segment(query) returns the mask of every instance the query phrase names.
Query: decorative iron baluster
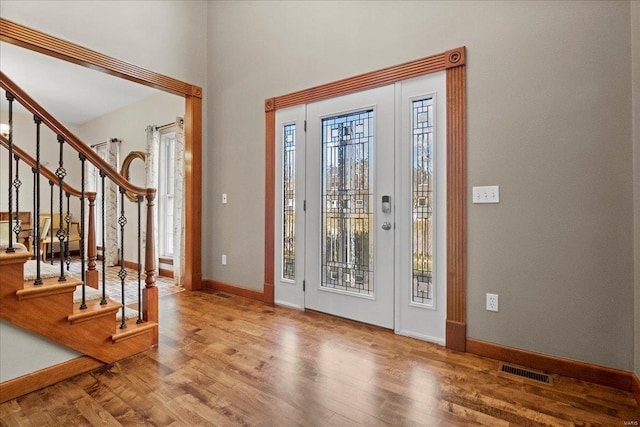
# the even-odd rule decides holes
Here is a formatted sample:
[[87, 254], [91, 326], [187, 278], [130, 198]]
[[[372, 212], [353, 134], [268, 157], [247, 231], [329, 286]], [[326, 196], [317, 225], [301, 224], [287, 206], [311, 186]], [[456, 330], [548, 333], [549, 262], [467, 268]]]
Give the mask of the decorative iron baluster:
[[16, 170], [15, 174], [15, 178], [13, 182], [13, 187], [15, 188], [16, 202], [16, 220], [15, 224], [13, 228], [13, 232], [15, 233], [16, 238], [16, 242], [19, 243], [19, 237], [22, 230], [22, 222], [20, 218], [19, 199], [19, 189], [21, 185], [21, 182], [19, 178], [19, 163], [20, 157], [16, 154], [14, 154], [15, 164]]
[[101, 183], [101, 210], [102, 220], [101, 222], [102, 238], [102, 296], [101, 305], [107, 305], [106, 294], [106, 245], [105, 236], [106, 232], [105, 219], [105, 179], [106, 175], [101, 169], [100, 173]]
[[42, 234], [40, 218], [41, 191], [40, 182], [40, 126], [42, 122], [41, 118], [34, 115], [34, 122], [36, 125], [36, 164], [33, 170], [34, 174], [34, 200], [35, 216], [34, 251], [36, 262], [36, 278], [34, 284], [39, 285], [43, 284], [41, 277], [41, 258], [40, 253], [42, 237]]
[[60, 276], [58, 280], [60, 282], [66, 281], [64, 270], [63, 250], [66, 236], [66, 233], [63, 227], [63, 194], [64, 178], [66, 175], [66, 170], [64, 169], [63, 152], [63, 146], [65, 141], [63, 135], [58, 135], [57, 139], [59, 143], [59, 166], [56, 171], [56, 175], [59, 179], [58, 183], [59, 187], [59, 227], [56, 233], [56, 235], [59, 241], [60, 255]]
[[[86, 300], [86, 283], [84, 243], [85, 231], [85, 207], [84, 203], [85, 197], [85, 165], [86, 157], [80, 152], [79, 157], [81, 164], [81, 184], [80, 207], [81, 207], [80, 214], [81, 218], [80, 220], [81, 224], [80, 229], [80, 241], [79, 245], [80, 247], [81, 269], [82, 293], [82, 302], [80, 308], [82, 310], [87, 309]], [[68, 217], [71, 214], [67, 214]], [[67, 222], [67, 227], [69, 223]]]
[[54, 263], [54, 247], [53, 249], [54, 243], [53, 221], [54, 215], [53, 211], [54, 203], [54, 182], [49, 180], [50, 188], [50, 211], [51, 219], [49, 233], [50, 237], [49, 252], [50, 262], [52, 266]]
[[137, 225], [138, 231], [138, 269], [137, 273], [138, 285], [138, 317], [137, 324], [143, 323], [142, 314], [142, 301], [141, 278], [141, 271], [142, 267], [141, 262], [141, 204], [143, 200], [143, 196], [138, 195], [137, 198], [137, 203], [138, 215], [137, 219], [138, 221]]
[[120, 187], [121, 201], [120, 200], [121, 210], [121, 215], [118, 220], [120, 227], [121, 246], [120, 263], [121, 268], [119, 272], [119, 277], [121, 280], [121, 286], [122, 320], [120, 329], [124, 329], [127, 328], [125, 317], [125, 280], [127, 276], [127, 273], [125, 269], [124, 250], [124, 231], [127, 220], [125, 216], [125, 212], [124, 207], [125, 203], [125, 199], [124, 199], [126, 191], [124, 187]]
[[[13, 152], [13, 102], [15, 98], [10, 92], [6, 92], [6, 98], [9, 103], [8, 110], [9, 118], [8, 116], [9, 133], [8, 144], [9, 155], [8, 160], [9, 166], [8, 168], [9, 178], [8, 182], [11, 182], [13, 178], [13, 166], [12, 162]], [[9, 216], [8, 221], [9, 234], [8, 239], [8, 246], [5, 252], [8, 253], [14, 253], [15, 249], [13, 246], [13, 236], [11, 232], [13, 225], [13, 192], [11, 186], [8, 186], [8, 212]]]
[[70, 241], [69, 243], [70, 229], [71, 216], [70, 209], [70, 193], [66, 191], [67, 205], [66, 213], [65, 217], [66, 229], [67, 240], [65, 244], [65, 262], [68, 272], [70, 265], [71, 261], [70, 252]]

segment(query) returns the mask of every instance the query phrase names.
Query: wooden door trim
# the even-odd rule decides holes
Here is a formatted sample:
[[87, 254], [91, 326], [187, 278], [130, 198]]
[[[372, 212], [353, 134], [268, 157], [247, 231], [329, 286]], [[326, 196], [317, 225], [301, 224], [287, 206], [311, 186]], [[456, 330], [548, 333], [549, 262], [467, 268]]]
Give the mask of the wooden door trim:
[[433, 56], [344, 79], [265, 100], [265, 247], [264, 270], [264, 301], [273, 304], [274, 296], [275, 273], [274, 269], [275, 243], [275, 114], [277, 110], [370, 89], [437, 72], [446, 71], [447, 99], [447, 282], [447, 304], [446, 347], [465, 352], [466, 344], [466, 269], [467, 262], [466, 197], [466, 48], [459, 47]]
[[83, 66], [185, 98], [185, 259], [185, 274], [184, 287], [190, 290], [198, 289], [202, 286], [201, 257], [201, 240], [202, 182], [202, 88], [137, 66], [24, 26], [0, 17], [0, 40], [12, 44], [52, 57]]

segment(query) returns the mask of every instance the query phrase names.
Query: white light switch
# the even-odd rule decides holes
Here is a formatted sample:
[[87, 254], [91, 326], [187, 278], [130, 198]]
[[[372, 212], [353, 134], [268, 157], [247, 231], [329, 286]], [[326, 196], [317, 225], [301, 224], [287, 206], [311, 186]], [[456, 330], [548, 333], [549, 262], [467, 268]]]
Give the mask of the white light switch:
[[227, 198], [227, 193], [223, 193], [222, 196], [222, 202], [223, 204], [227, 204], [228, 199]]
[[499, 203], [499, 186], [479, 186], [477, 187], [473, 187], [473, 203]]

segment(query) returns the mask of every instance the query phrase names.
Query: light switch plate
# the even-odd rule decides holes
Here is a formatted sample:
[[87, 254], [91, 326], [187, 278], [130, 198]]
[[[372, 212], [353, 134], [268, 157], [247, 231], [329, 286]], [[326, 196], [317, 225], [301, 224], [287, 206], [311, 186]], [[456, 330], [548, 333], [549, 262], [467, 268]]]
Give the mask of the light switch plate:
[[472, 188], [473, 192], [472, 198], [474, 204], [481, 203], [499, 203], [499, 186], [478, 186]]

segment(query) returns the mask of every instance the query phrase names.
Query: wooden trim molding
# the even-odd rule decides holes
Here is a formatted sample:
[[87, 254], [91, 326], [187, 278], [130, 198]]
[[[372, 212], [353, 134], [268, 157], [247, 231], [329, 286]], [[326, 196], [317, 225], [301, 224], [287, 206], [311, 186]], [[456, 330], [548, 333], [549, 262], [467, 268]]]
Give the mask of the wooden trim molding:
[[159, 276], [170, 278], [174, 278], [174, 274], [172, 270], [165, 269], [161, 268], [159, 268]]
[[[479, 340], [468, 338], [466, 345], [467, 352], [481, 356], [540, 370], [607, 386], [626, 391], [634, 391], [637, 400], [639, 395], [635, 390], [640, 386], [634, 373], [554, 356], [537, 353]], [[635, 377], [635, 386], [632, 385]]]
[[0, 383], [0, 404], [10, 400], [80, 374], [86, 373], [104, 365], [104, 363], [89, 356], [81, 356], [69, 361], [25, 375], [21, 377], [10, 380]]
[[640, 405], [640, 380], [637, 375], [634, 372], [632, 375], [632, 391], [639, 405]]
[[429, 57], [307, 89], [265, 100], [265, 163], [265, 229], [264, 286], [265, 302], [272, 304], [274, 300], [275, 208], [275, 114], [277, 110], [370, 89], [437, 72], [446, 71], [447, 99], [447, 278], [447, 306], [446, 347], [452, 349], [465, 352], [466, 341], [466, 280], [467, 276], [466, 177], [466, 50], [464, 46]]
[[202, 89], [196, 86], [175, 79], [137, 66], [55, 37], [0, 17], [0, 40], [31, 50], [69, 62], [90, 68], [147, 86], [182, 96], [191, 96], [202, 97]]
[[226, 293], [251, 299], [259, 301], [265, 302], [265, 293], [259, 291], [238, 286], [215, 280], [203, 279], [203, 287], [212, 290]]
[[[185, 252], [185, 288], [191, 290], [201, 287], [202, 272], [201, 267], [201, 230], [202, 156], [202, 88], [131, 64], [2, 18], [0, 18], [0, 40], [56, 58], [77, 64], [147, 86], [177, 95], [185, 97]], [[111, 173], [110, 167], [101, 158], [93, 159], [91, 151], [87, 157]], [[80, 141], [68, 131], [64, 138], [72, 145]], [[123, 185], [127, 190], [137, 189], [124, 180]], [[54, 126], [55, 131], [61, 133]]]
[[[466, 132], [466, 68], [461, 66], [447, 69], [446, 73], [447, 101], [447, 233], [447, 302], [446, 347], [458, 351], [465, 351], [466, 335], [466, 283], [467, 249], [466, 245], [467, 233], [466, 206], [467, 199], [466, 182], [467, 167]], [[456, 53], [451, 51], [447, 53], [447, 58], [451, 58]], [[464, 52], [457, 57], [459, 62], [464, 59]]]

